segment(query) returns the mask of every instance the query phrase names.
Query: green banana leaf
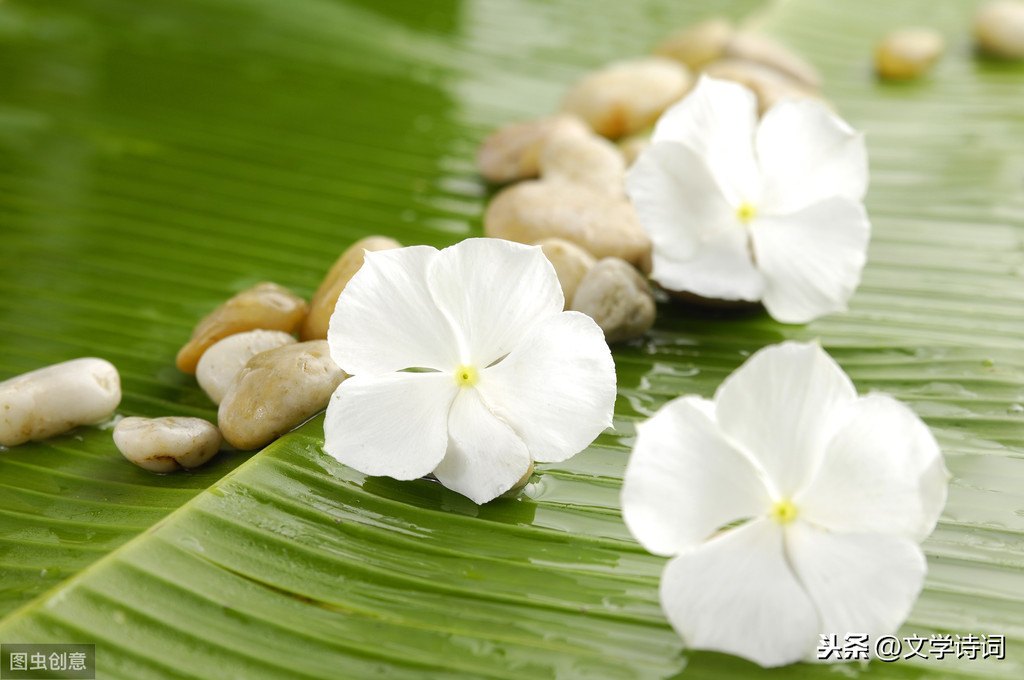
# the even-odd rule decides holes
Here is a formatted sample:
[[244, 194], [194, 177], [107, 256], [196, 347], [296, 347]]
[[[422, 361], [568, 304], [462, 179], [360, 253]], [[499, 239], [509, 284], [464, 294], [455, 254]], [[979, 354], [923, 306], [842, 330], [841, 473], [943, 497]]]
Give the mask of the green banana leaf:
[[[759, 668], [726, 655], [686, 651], [659, 611], [656, 583], [664, 561], [643, 552], [621, 523], [617, 496], [635, 422], [678, 393], [708, 394], [754, 350], [785, 339], [820, 339], [863, 391], [884, 390], [909, 403], [934, 428], [954, 477], [944, 518], [925, 545], [931, 571], [903, 634], [1004, 634], [1007, 660], [923, 661], [836, 667], [799, 665], [762, 674], [789, 677], [1020, 677], [1024, 672], [1024, 78], [1024, 67], [975, 58], [967, 26], [975, 3], [955, 0], [660, 1], [572, 0], [150, 0], [7, 0], [0, 3], [0, 378], [80, 355], [106, 356], [121, 370], [125, 394], [121, 414], [215, 416], [214, 407], [172, 360], [197, 318], [234, 292], [268, 278], [308, 296], [337, 254], [358, 237], [376, 232], [438, 247], [478, 233], [487, 191], [472, 167], [476, 144], [495, 125], [550, 112], [574, 77], [609, 60], [643, 53], [667, 31], [713, 13], [743, 18], [805, 52], [825, 74], [827, 95], [853, 124], [867, 132], [873, 170], [868, 203], [875, 229], [868, 268], [850, 311], [803, 327], [781, 326], [762, 314], [723, 315], [663, 303], [650, 337], [614, 351], [620, 384], [614, 429], [573, 460], [540, 467], [523, 494], [479, 507], [433, 483], [365, 478], [323, 455], [321, 417], [256, 454], [227, 453], [197, 472], [158, 476], [136, 469], [121, 458], [105, 429], [91, 428], [0, 454], [0, 642], [95, 642], [101, 678], [538, 677], [756, 677]], [[889, 28], [930, 24], [947, 35], [949, 51], [930, 77], [909, 85], [878, 84], [870, 72], [871, 46]]]

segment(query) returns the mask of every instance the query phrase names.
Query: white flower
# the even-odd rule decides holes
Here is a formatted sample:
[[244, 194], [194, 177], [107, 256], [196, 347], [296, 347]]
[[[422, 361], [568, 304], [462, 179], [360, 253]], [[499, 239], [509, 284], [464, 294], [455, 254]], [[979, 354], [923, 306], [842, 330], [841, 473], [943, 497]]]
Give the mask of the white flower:
[[756, 96], [740, 84], [703, 76], [690, 94], [667, 111], [657, 123], [650, 145], [632, 167], [627, 177], [628, 192], [653, 243], [653, 279], [670, 290], [691, 292], [709, 298], [763, 302], [771, 316], [785, 323], [804, 323], [827, 313], [844, 310], [860, 280], [871, 228], [862, 202], [868, 181], [866, 152], [863, 137], [815, 99], [788, 100], [775, 104], [758, 122]]
[[713, 402], [692, 396], [676, 398], [639, 426], [637, 440], [625, 474], [622, 496], [623, 517], [632, 534], [653, 554], [672, 557], [662, 573], [660, 596], [667, 617], [689, 647], [733, 653], [769, 667], [812, 657], [821, 634], [891, 634], [907, 616], [921, 588], [927, 565], [918, 543], [932, 531], [945, 502], [948, 478], [940, 452], [929, 430], [910, 409], [886, 395], [859, 397], [844, 371], [816, 344], [785, 343], [759, 351], [721, 385]]
[[586, 448], [611, 423], [616, 390], [614, 364], [601, 330], [587, 315], [563, 311], [564, 299], [556, 274], [540, 248], [494, 239], [470, 239], [443, 250], [422, 246], [366, 253], [364, 264], [343, 290], [329, 325], [328, 340], [333, 360], [352, 377], [341, 384], [330, 401], [325, 420], [325, 452], [364, 474], [410, 480], [432, 473], [442, 484], [482, 504], [509, 490], [526, 472], [531, 462], [559, 462]]

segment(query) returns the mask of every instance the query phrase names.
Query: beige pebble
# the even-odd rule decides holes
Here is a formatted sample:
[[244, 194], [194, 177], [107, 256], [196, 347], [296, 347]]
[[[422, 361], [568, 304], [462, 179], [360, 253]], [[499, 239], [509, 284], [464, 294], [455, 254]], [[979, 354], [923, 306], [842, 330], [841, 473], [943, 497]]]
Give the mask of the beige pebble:
[[477, 168], [481, 175], [490, 182], [500, 184], [537, 177], [540, 171], [540, 156], [545, 145], [554, 137], [584, 135], [592, 134], [590, 128], [577, 116], [562, 114], [540, 119], [507, 125], [488, 136], [480, 146], [477, 156]]
[[294, 337], [282, 331], [255, 330], [231, 335], [218, 341], [203, 353], [196, 368], [196, 378], [200, 386], [215, 404], [220, 404], [238, 374], [249, 360], [256, 354], [296, 342]]
[[64, 433], [81, 425], [90, 425], [110, 418], [121, 401], [121, 378], [113, 364], [102, 358], [87, 357], [74, 359], [16, 376], [0, 383], [0, 446], [13, 447], [27, 441], [36, 441]]
[[998, 58], [1015, 60], [1024, 58], [1024, 3], [1019, 0], [995, 0], [984, 5], [977, 11], [974, 21], [974, 35], [978, 48], [984, 53]]
[[711, 64], [705, 69], [705, 73], [710, 76], [739, 83], [751, 89], [757, 97], [759, 113], [763, 113], [783, 99], [798, 99], [817, 96], [816, 92], [805, 85], [770, 67], [754, 62], [737, 59], [725, 59]]
[[655, 302], [647, 282], [634, 267], [618, 258], [606, 258], [597, 262], [580, 282], [572, 302], [571, 309], [587, 314], [601, 327], [608, 342], [612, 343], [633, 339], [641, 336], [649, 330], [654, 323], [656, 312]]
[[565, 299], [565, 309], [568, 309], [580, 281], [583, 277], [596, 262], [595, 258], [576, 244], [561, 238], [546, 238], [535, 242], [541, 247], [544, 254], [553, 266], [560, 283]]
[[612, 197], [579, 184], [544, 180], [524, 182], [507, 188], [500, 192], [489, 205], [484, 216], [484, 227], [486, 236], [531, 244], [548, 237], [557, 237], [573, 242], [596, 257], [616, 256], [631, 262], [640, 263], [649, 253], [651, 244], [636, 215], [634, 208], [625, 197]]
[[945, 42], [942, 34], [934, 30], [925, 28], [909, 28], [890, 32], [875, 48], [875, 64], [878, 75], [883, 79], [906, 80], [919, 77], [929, 70], [940, 57], [945, 47]]
[[221, 403], [218, 412], [218, 423], [225, 440], [235, 448], [249, 450], [264, 446], [325, 408], [334, 390], [348, 376], [332, 361], [326, 340], [316, 340], [280, 347], [258, 354], [251, 358], [239, 374]]
[[36, 441], [62, 434], [78, 426], [97, 423], [109, 418], [120, 403], [121, 397], [120, 379], [117, 369], [108, 361], [97, 358], [79, 358], [38, 369], [0, 382], [0, 446], [14, 446], [29, 441]]
[[339, 296], [348, 282], [362, 266], [365, 251], [377, 251], [400, 248], [401, 244], [394, 239], [382, 236], [369, 236], [358, 241], [343, 252], [333, 265], [311, 299], [310, 309], [302, 327], [301, 336], [303, 340], [326, 339], [330, 318], [333, 313]]
[[640, 131], [652, 125], [667, 108], [685, 95], [693, 81], [687, 68], [678, 62], [662, 57], [648, 57], [617, 62], [585, 76], [570, 89], [563, 101], [563, 111], [576, 114], [590, 125], [595, 132], [609, 138], [617, 138]]
[[821, 78], [815, 67], [787, 47], [763, 34], [742, 31], [735, 34], [729, 42], [724, 52], [724, 57], [754, 62], [772, 68], [784, 74], [810, 88], [816, 90], [821, 87]]
[[694, 71], [699, 70], [709, 63], [721, 57], [735, 31], [731, 23], [724, 18], [713, 18], [679, 30], [672, 34], [655, 48], [655, 53], [681, 62]]
[[227, 336], [253, 329], [278, 330], [290, 333], [296, 332], [306, 316], [308, 307], [305, 301], [277, 284], [265, 282], [239, 293], [220, 305], [200, 321], [195, 328], [190, 339], [178, 353], [176, 362], [179, 369], [186, 373], [194, 373], [201, 356], [212, 344]]
[[612, 196], [622, 196], [624, 192], [626, 166], [622, 154], [614, 144], [592, 132], [586, 135], [557, 136], [550, 140], [542, 152], [540, 166], [543, 179], [580, 183]]
[[118, 422], [113, 431], [113, 440], [118, 449], [127, 460], [144, 469], [160, 473], [171, 472], [181, 468], [192, 469], [203, 465], [216, 455], [221, 445], [221, 435], [215, 426], [205, 420], [189, 417], [163, 417], [155, 418], [127, 417]]
[[639, 157], [651, 144], [651, 137], [650, 133], [643, 133], [634, 135], [619, 140], [618, 145], [627, 167], [632, 165]]

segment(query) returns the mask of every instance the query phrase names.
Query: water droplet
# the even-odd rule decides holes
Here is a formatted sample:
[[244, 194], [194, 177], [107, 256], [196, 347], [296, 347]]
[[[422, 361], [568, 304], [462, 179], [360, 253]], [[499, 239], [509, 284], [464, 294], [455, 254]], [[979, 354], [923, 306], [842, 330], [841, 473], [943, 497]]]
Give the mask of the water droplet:
[[201, 542], [194, 536], [182, 536], [178, 542], [180, 546], [188, 550], [201, 553], [205, 552], [205, 549]]

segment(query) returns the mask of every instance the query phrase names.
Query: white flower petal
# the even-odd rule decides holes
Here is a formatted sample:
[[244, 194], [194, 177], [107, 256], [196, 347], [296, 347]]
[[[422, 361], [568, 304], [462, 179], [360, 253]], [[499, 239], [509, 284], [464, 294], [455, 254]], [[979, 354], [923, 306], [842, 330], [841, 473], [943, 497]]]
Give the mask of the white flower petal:
[[667, 289], [675, 291], [688, 291], [707, 298], [726, 300], [758, 301], [764, 295], [764, 276], [753, 265], [750, 254], [749, 240], [745, 231], [734, 227], [709, 234], [702, 244], [698, 255], [684, 263], [660, 256], [654, 250], [652, 278]]
[[533, 459], [539, 462], [556, 462], [564, 460], [584, 449], [604, 430], [611, 426], [616, 392], [615, 365], [602, 331], [590, 317], [577, 312], [562, 312], [536, 325], [522, 343], [501, 362], [482, 372], [477, 387], [491, 410], [505, 422], [509, 423], [525, 443]]
[[332, 357], [337, 365], [351, 375], [380, 374], [410, 368], [427, 368], [452, 371], [458, 363], [457, 341], [450, 323], [436, 305], [427, 287], [427, 269], [439, 255], [436, 249], [424, 245], [366, 253], [363, 265], [347, 284], [340, 295], [329, 325], [328, 340]]
[[772, 520], [759, 519], [728, 531], [693, 550], [671, 560], [663, 572], [660, 589], [662, 606], [673, 626], [689, 647], [725, 652], [746, 658], [766, 667], [783, 665], [802, 659], [816, 647], [820, 625], [814, 605], [787, 563], [781, 526]]
[[828, 313], [846, 310], [848, 301], [859, 284], [870, 235], [870, 225], [863, 205], [841, 198], [832, 198], [788, 215], [760, 217], [753, 222], [751, 230], [755, 260], [765, 279], [764, 305], [773, 318], [784, 323], [805, 323]]
[[823, 103], [812, 98], [782, 101], [770, 108], [762, 118], [756, 134], [756, 150], [764, 185], [762, 208], [774, 214], [790, 213], [832, 197], [842, 197], [854, 202], [863, 202], [868, 182], [868, 161], [863, 135], [855, 131]]
[[763, 469], [780, 498], [790, 498], [803, 487], [815, 470], [847, 407], [857, 398], [855, 389], [846, 374], [819, 345], [788, 342], [761, 349], [724, 381], [716, 393], [716, 414], [721, 429], [745, 448]]
[[735, 208], [726, 200], [704, 161], [689, 146], [674, 142], [659, 142], [647, 149], [631, 168], [627, 177], [627, 188], [641, 223], [651, 238], [653, 250], [652, 278], [670, 290], [691, 292], [710, 298], [727, 299], [760, 300], [765, 282], [752, 261], [748, 232], [737, 216]]
[[764, 485], [750, 461], [721, 435], [713, 418], [713, 404], [697, 397], [680, 397], [666, 404], [651, 418], [637, 426], [637, 438], [624, 476], [621, 500], [623, 518], [630, 531], [647, 550], [657, 555], [672, 556], [694, 547], [726, 524], [766, 513], [771, 503]]
[[946, 500], [947, 477], [938, 445], [927, 427], [908, 407], [886, 395], [870, 395], [850, 404], [848, 418], [828, 445], [820, 469], [808, 486], [795, 500], [803, 517], [816, 524], [836, 531], [891, 533], [922, 541], [932, 530]]
[[448, 414], [458, 388], [451, 373], [411, 373], [404, 372], [375, 376], [354, 376], [343, 382], [334, 393], [328, 406], [324, 425], [325, 437], [324, 450], [339, 461], [367, 475], [386, 476], [402, 480], [414, 479], [430, 473], [444, 457], [448, 442]]
[[526, 336], [534, 325], [562, 311], [564, 304], [563, 294], [553, 267], [538, 246], [528, 246], [499, 239], [475, 238], [465, 240], [442, 251], [428, 271], [429, 288], [438, 305], [449, 317], [462, 336], [461, 362], [482, 369], [508, 353]]
[[873, 641], [877, 636], [893, 633], [907, 617], [922, 587], [927, 568], [924, 556], [915, 541], [891, 535], [833, 533], [798, 520], [786, 527], [786, 545], [790, 563], [815, 605], [821, 620], [819, 634], [837, 634], [841, 638], [849, 633], [867, 633]]
[[435, 476], [447, 487], [480, 504], [490, 501], [511, 488], [526, 472], [530, 463], [530, 456], [525, 444], [511, 428], [491, 412], [476, 389], [462, 389], [452, 405], [448, 423], [449, 442], [446, 454], [434, 471]]
[[653, 144], [665, 141], [680, 142], [690, 147], [706, 162], [714, 178], [729, 202], [735, 206], [745, 201], [757, 202], [761, 192], [759, 172], [754, 154], [754, 139], [757, 120], [757, 103], [755, 94], [746, 87], [734, 82], [712, 78], [702, 75], [693, 90], [685, 97], [666, 111], [657, 122], [651, 140]]

